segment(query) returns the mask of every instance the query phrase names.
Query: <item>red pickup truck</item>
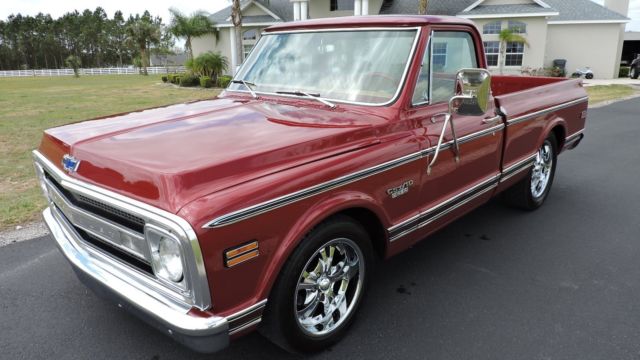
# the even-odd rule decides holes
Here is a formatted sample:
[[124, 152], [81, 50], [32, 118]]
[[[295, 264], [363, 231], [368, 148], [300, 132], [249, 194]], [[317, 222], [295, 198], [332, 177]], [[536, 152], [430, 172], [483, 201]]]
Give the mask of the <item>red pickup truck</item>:
[[96, 292], [111, 298], [179, 342], [200, 352], [212, 352], [227, 346], [229, 340], [257, 329], [285, 349], [301, 352], [323, 349], [338, 340], [345, 332], [365, 297], [377, 257], [387, 259], [500, 194], [510, 203], [528, 210], [538, 209], [549, 195], [559, 154], [578, 145], [583, 136], [588, 100], [580, 80], [536, 77], [491, 76], [487, 70], [481, 37], [473, 23], [454, 17], [414, 16], [376, 16], [315, 20], [281, 24], [267, 29], [224, 93], [219, 98], [116, 115], [47, 130], [38, 149], [33, 152], [37, 176], [49, 204], [43, 215], [59, 248], [82, 281]]

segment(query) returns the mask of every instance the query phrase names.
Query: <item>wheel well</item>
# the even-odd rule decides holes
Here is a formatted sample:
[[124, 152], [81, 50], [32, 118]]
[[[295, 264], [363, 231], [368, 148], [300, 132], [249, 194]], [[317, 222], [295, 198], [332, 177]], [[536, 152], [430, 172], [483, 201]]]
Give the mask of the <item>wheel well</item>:
[[381, 258], [385, 257], [386, 245], [386, 231], [384, 227], [376, 214], [370, 210], [365, 208], [349, 208], [334, 215], [342, 214], [350, 217], [360, 223], [369, 234], [371, 238], [373, 247], [377, 255]]
[[563, 148], [565, 141], [566, 137], [566, 133], [564, 127], [560, 125], [556, 125], [551, 131], [555, 136], [558, 148], [558, 152], [559, 151]]

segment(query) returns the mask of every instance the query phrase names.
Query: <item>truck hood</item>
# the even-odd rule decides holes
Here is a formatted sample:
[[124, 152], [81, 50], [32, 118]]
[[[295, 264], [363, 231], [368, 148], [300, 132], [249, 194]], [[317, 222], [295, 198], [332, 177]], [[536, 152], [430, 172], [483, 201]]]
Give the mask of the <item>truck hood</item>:
[[137, 199], [174, 213], [188, 203], [200, 197], [263, 176], [324, 158], [351, 151], [377, 143], [376, 126], [385, 120], [369, 113], [365, 114], [339, 107], [332, 110], [327, 107], [296, 104], [286, 104], [256, 100], [236, 100], [224, 98], [151, 109], [92, 120], [47, 130], [39, 149], [55, 164], [61, 164], [63, 154], [70, 154], [80, 161], [77, 171], [71, 176]]

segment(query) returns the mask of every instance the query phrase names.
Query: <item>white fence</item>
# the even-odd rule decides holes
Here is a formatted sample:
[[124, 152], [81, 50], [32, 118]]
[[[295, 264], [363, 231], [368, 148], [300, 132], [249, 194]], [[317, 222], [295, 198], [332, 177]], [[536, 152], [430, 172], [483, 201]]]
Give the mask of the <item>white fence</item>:
[[[16, 70], [0, 71], [0, 77], [26, 77], [49, 76], [70, 76], [74, 75], [73, 69], [38, 69], [36, 70]], [[130, 68], [87, 68], [80, 69], [80, 75], [124, 75], [139, 74], [139, 69], [132, 67]], [[181, 72], [185, 71], [185, 66], [171, 66], [169, 67], [147, 67], [147, 72], [150, 74], [163, 74]]]

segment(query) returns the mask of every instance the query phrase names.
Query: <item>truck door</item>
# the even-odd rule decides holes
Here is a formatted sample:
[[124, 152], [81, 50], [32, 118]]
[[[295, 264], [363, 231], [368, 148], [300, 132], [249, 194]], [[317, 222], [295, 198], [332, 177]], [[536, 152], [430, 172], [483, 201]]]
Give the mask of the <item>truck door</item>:
[[451, 127], [445, 128], [445, 136], [436, 161], [428, 172], [428, 166], [432, 161], [448, 108], [448, 101], [456, 94], [455, 75], [462, 68], [477, 68], [485, 63], [482, 52], [478, 47], [471, 32], [457, 29], [436, 28], [431, 31], [429, 40], [424, 53], [422, 65], [415, 87], [411, 107], [407, 114], [424, 133], [422, 140], [422, 168], [424, 172], [420, 189], [421, 207], [419, 215], [395, 226], [390, 229], [390, 241], [399, 240], [410, 233], [417, 232], [420, 238], [489, 199], [498, 182], [500, 171], [504, 123], [502, 118], [496, 115], [492, 104], [483, 116], [463, 116], [455, 114], [451, 117], [459, 145], [459, 157], [455, 154]]

